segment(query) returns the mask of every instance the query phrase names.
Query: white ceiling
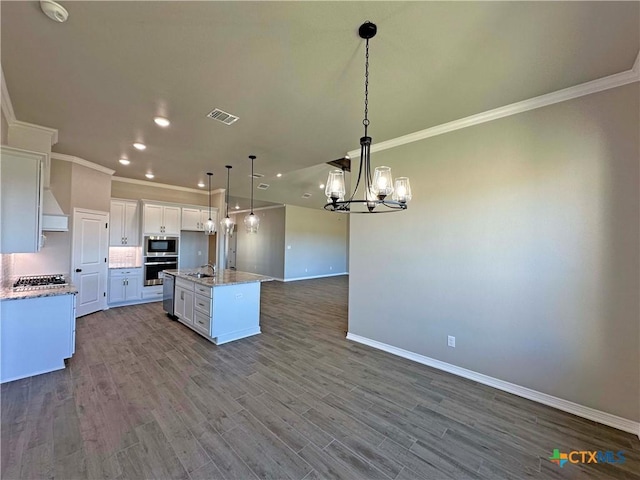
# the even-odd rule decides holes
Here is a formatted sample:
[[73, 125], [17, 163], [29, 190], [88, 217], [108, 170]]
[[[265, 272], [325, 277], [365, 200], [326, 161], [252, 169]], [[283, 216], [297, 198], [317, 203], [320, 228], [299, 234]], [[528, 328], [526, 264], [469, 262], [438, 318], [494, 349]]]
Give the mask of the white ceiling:
[[[54, 23], [41, 13], [38, 2], [1, 2], [1, 62], [17, 119], [59, 129], [59, 142], [52, 150], [83, 158], [116, 170], [116, 176], [144, 179], [146, 171], [153, 171], [157, 182], [193, 188], [213, 170], [213, 188], [225, 188], [225, 164], [233, 164], [231, 192], [234, 197], [249, 196], [250, 153], [257, 155], [255, 169], [271, 187], [265, 191], [256, 190], [256, 199], [302, 205], [322, 205], [324, 196], [318, 186], [330, 168], [322, 164], [357, 148], [362, 131], [364, 45], [356, 30], [366, 19], [378, 24], [378, 34], [370, 43], [370, 133], [376, 143], [508, 104], [630, 69], [640, 46], [640, 2], [303, 2], [61, 1], [70, 14], [67, 23]], [[241, 118], [230, 127], [204, 117], [216, 106]], [[151, 119], [161, 113], [173, 122], [167, 130], [157, 127]], [[139, 153], [130, 145], [137, 140], [147, 144], [147, 150]], [[117, 161], [127, 155], [132, 165], [123, 168]], [[314, 195], [307, 201], [300, 197], [306, 190]]]

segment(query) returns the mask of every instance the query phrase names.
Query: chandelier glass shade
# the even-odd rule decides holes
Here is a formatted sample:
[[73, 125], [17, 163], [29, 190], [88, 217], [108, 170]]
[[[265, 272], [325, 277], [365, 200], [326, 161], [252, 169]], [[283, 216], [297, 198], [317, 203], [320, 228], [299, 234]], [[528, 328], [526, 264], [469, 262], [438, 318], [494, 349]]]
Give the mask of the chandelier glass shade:
[[232, 236], [235, 223], [233, 221], [229, 216], [228, 210], [229, 204], [229, 188], [230, 170], [233, 166], [227, 165], [224, 167], [227, 168], [227, 186], [225, 198], [225, 218], [221, 222], [221, 227], [225, 235]]
[[211, 177], [213, 173], [207, 171], [208, 181], [208, 191], [209, 189], [208, 196], [208, 219], [204, 225], [204, 233], [207, 235], [213, 235], [216, 231], [216, 227], [215, 223], [212, 219], [211, 202]]
[[[364, 136], [360, 138], [360, 162], [355, 187], [351, 196], [345, 199], [346, 191], [344, 172], [340, 170], [334, 170], [330, 172], [326, 183], [325, 191], [327, 202], [324, 207], [327, 210], [342, 213], [378, 213], [397, 212], [407, 209], [407, 204], [411, 199], [411, 189], [409, 179], [405, 177], [400, 177], [393, 181], [390, 167], [384, 166], [376, 167], [372, 173], [371, 168], [371, 147], [372, 139], [368, 134], [369, 121], [368, 116], [369, 53], [369, 40], [377, 34], [377, 25], [367, 21], [359, 27], [359, 36], [366, 40], [365, 73], [365, 94], [363, 127], [364, 125]], [[364, 191], [362, 200], [355, 197], [361, 184]]]
[[257, 233], [259, 227], [260, 221], [259, 217], [256, 216], [253, 211], [253, 194], [254, 166], [254, 161], [256, 157], [255, 155], [250, 155], [249, 158], [251, 161], [251, 194], [250, 213], [244, 217], [244, 222], [245, 227], [247, 233], [252, 234]]

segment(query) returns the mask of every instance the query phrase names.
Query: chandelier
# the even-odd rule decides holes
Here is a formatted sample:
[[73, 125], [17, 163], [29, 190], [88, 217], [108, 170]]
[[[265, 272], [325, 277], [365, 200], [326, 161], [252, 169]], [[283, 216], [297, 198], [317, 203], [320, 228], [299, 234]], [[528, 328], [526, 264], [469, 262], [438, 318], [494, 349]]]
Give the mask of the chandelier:
[[206, 235], [210, 235], [214, 234], [216, 230], [215, 227], [216, 227], [215, 223], [212, 219], [211, 204], [211, 177], [213, 173], [207, 171], [208, 181], [209, 198], [208, 205], [208, 212], [209, 214], [208, 219], [204, 226], [204, 232]]
[[[363, 123], [364, 127], [364, 136], [360, 138], [360, 164], [355, 187], [350, 197], [345, 201], [346, 188], [345, 187], [344, 170], [334, 170], [330, 172], [326, 183], [325, 192], [328, 203], [323, 207], [327, 210], [342, 213], [380, 213], [397, 212], [407, 209], [407, 204], [411, 199], [411, 189], [409, 179], [405, 177], [397, 177], [394, 184], [390, 167], [384, 166], [376, 167], [372, 176], [370, 160], [372, 139], [368, 134], [369, 121], [368, 116], [369, 55], [369, 40], [375, 36], [377, 32], [376, 25], [368, 21], [359, 27], [359, 36], [366, 40], [365, 71], [365, 94]], [[356, 194], [362, 181], [364, 192], [364, 199], [356, 199]]]
[[230, 170], [233, 166], [227, 165], [224, 167], [227, 168], [227, 186], [225, 198], [226, 214], [225, 218], [221, 222], [221, 226], [225, 235], [231, 236], [233, 234], [234, 224], [233, 220], [229, 216], [228, 212], [229, 200], [229, 182]]
[[258, 217], [254, 215], [253, 208], [253, 194], [254, 166], [254, 161], [257, 157], [254, 155], [250, 155], [249, 158], [251, 161], [251, 193], [250, 214], [246, 215], [244, 219], [244, 223], [247, 233], [252, 234], [257, 233], [259, 226], [260, 221]]

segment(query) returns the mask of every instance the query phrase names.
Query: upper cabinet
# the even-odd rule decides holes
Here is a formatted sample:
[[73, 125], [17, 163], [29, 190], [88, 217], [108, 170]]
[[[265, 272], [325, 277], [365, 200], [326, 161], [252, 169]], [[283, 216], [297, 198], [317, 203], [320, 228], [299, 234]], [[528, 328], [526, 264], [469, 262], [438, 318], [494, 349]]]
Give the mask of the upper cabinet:
[[137, 246], [140, 244], [139, 219], [139, 210], [137, 201], [121, 200], [112, 200], [110, 211], [110, 246]]
[[[186, 231], [204, 231], [205, 225], [209, 217], [209, 212], [208, 208], [186, 207], [182, 207], [182, 223], [181, 230]], [[211, 210], [211, 217], [215, 226], [217, 221], [217, 209], [213, 208]]]
[[147, 203], [143, 203], [143, 234], [179, 235], [181, 226], [181, 208], [177, 206], [166, 205]]
[[43, 187], [42, 182], [42, 168], [47, 158], [46, 154], [2, 146], [0, 152], [0, 200], [1, 204], [0, 225], [0, 253], [34, 253], [40, 250]]

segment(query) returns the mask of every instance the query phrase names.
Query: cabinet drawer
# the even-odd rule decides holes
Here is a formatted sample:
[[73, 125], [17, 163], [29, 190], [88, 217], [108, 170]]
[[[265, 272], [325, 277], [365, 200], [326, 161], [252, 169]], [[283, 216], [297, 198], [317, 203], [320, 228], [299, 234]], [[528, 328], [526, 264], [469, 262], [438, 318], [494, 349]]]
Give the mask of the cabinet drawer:
[[211, 299], [208, 297], [196, 293], [194, 302], [195, 309], [199, 311], [208, 316], [210, 316], [211, 312]]
[[194, 318], [193, 327], [209, 336], [210, 330], [211, 320], [210, 316], [199, 311], [195, 309], [194, 314]]
[[123, 268], [109, 269], [109, 273], [111, 277], [130, 277], [136, 275], [141, 275], [142, 271], [142, 268], [137, 268]]
[[183, 289], [193, 291], [194, 289], [194, 283], [193, 281], [185, 280], [180, 278], [176, 278], [175, 286], [183, 288]]
[[212, 288], [196, 283], [195, 286], [195, 292], [200, 295], [206, 296], [210, 298], [212, 297]]

